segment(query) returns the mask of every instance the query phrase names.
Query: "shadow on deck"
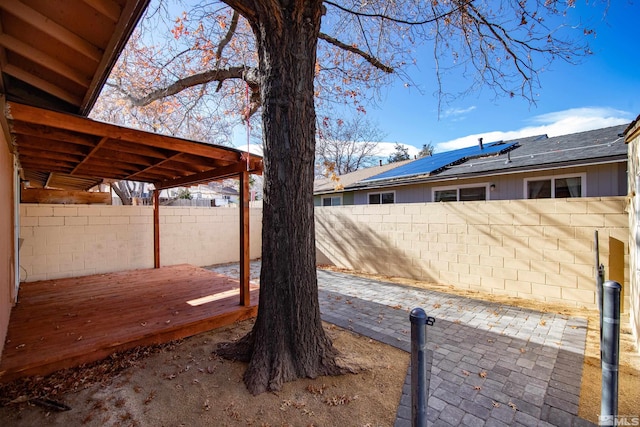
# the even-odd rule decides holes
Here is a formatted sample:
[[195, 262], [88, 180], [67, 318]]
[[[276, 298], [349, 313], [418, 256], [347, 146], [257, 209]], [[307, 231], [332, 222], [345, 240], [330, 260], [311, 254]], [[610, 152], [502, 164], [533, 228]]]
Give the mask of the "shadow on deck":
[[190, 336], [253, 317], [257, 314], [258, 286], [251, 284], [251, 306], [240, 306], [238, 279], [189, 265], [179, 265], [154, 269], [148, 269], [27, 283], [21, 285], [18, 304], [12, 309], [6, 342], [0, 363], [0, 382], [7, 382], [23, 376], [44, 375], [59, 370], [102, 359], [113, 353], [142, 345], [157, 344]]

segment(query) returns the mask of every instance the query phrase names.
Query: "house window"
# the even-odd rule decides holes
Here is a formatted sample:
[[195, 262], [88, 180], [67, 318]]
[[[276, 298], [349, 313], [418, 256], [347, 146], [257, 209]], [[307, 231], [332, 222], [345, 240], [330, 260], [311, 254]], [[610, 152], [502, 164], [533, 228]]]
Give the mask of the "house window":
[[525, 194], [527, 199], [554, 198], [586, 197], [586, 190], [584, 184], [586, 174], [581, 174], [576, 176], [566, 176], [525, 179]]
[[434, 188], [433, 193], [433, 200], [437, 202], [474, 201], [482, 201], [487, 200], [487, 185], [483, 185], [479, 186], [451, 187]]
[[391, 204], [395, 203], [395, 192], [382, 192], [378, 193], [368, 193], [368, 204]]
[[342, 196], [331, 196], [329, 197], [323, 197], [322, 200], [322, 206], [338, 206], [342, 205]]

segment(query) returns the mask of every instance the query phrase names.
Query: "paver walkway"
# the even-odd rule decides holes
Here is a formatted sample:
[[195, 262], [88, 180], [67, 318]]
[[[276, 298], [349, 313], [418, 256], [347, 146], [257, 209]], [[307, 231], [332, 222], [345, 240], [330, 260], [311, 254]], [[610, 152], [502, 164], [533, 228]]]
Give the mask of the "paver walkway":
[[[410, 329], [409, 312], [412, 308], [421, 307], [437, 320], [433, 326], [427, 326], [428, 347], [432, 361], [430, 368], [430, 381], [427, 416], [430, 426], [594, 426], [590, 422], [577, 417], [587, 325], [586, 319], [568, 317], [552, 313], [545, 313], [432, 291], [378, 281], [330, 271], [318, 270], [320, 308], [323, 320], [410, 352]], [[395, 426], [411, 426], [410, 376], [408, 372], [399, 404]], [[211, 267], [226, 274], [232, 274], [237, 265]], [[259, 280], [259, 262], [252, 262], [252, 280]]]

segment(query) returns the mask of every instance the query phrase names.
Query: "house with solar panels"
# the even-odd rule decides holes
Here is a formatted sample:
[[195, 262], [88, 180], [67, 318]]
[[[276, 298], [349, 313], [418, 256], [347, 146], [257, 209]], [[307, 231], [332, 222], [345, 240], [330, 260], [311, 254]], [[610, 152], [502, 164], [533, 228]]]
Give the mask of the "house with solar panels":
[[318, 180], [314, 188], [315, 204], [319, 206], [470, 201], [554, 198], [623, 196], [627, 194], [627, 147], [624, 142], [623, 133], [627, 125], [621, 125], [601, 129], [554, 137], [542, 135], [507, 141], [484, 142], [481, 138], [475, 146], [440, 153], [410, 161], [376, 167], [343, 175], [336, 180]]

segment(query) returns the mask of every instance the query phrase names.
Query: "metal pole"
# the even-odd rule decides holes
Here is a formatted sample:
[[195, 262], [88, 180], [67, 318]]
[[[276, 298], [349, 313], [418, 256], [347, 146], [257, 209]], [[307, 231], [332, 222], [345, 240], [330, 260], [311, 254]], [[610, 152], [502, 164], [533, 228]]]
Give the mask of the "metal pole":
[[597, 302], [599, 313], [599, 317], [600, 345], [601, 365], [602, 367], [603, 337], [603, 286], [605, 279], [605, 272], [604, 265], [599, 265], [601, 266], [597, 266], [597, 271], [596, 290]]
[[618, 377], [619, 355], [620, 313], [620, 295], [622, 287], [618, 282], [608, 281], [603, 284], [603, 316], [602, 357], [602, 388], [600, 421], [612, 422], [612, 424], [601, 423], [601, 425], [614, 425], [618, 412]]
[[426, 345], [427, 339], [426, 326], [434, 323], [435, 319], [432, 317], [428, 317], [422, 308], [415, 308], [410, 312], [411, 330], [411, 391], [412, 413], [412, 427], [426, 427], [427, 423], [427, 408], [429, 385], [429, 377], [427, 374], [427, 349]]

